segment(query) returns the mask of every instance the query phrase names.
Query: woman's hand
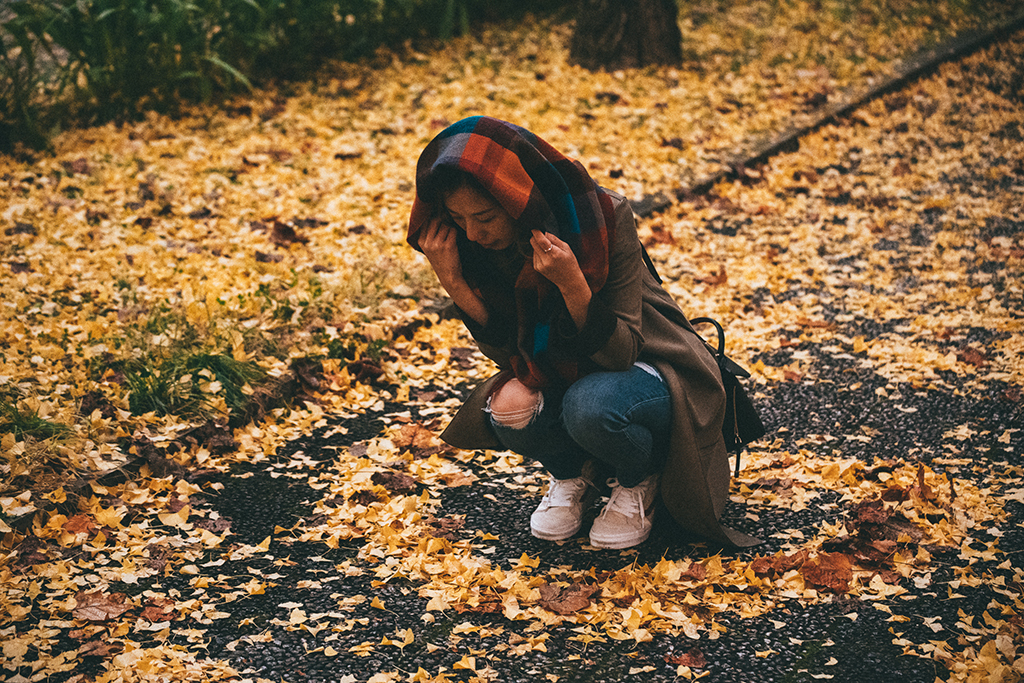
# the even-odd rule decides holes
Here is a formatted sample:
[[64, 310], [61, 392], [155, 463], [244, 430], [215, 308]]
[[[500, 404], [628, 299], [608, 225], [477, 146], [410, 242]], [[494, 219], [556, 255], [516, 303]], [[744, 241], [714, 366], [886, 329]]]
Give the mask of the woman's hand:
[[581, 329], [586, 321], [591, 295], [589, 286], [574, 254], [568, 244], [551, 234], [533, 230], [530, 241], [533, 251], [533, 266], [536, 271], [557, 286], [561, 292], [569, 312], [577, 328]]
[[464, 278], [457, 242], [457, 228], [447, 224], [439, 218], [435, 218], [424, 228], [418, 243], [442, 286], [446, 290], [453, 301], [459, 308], [481, 325], [487, 325], [488, 315], [486, 307]]
[[457, 229], [447, 224], [439, 218], [434, 218], [428, 223], [419, 239], [419, 245], [443, 287], [450, 292], [452, 286], [464, 281], [456, 239]]

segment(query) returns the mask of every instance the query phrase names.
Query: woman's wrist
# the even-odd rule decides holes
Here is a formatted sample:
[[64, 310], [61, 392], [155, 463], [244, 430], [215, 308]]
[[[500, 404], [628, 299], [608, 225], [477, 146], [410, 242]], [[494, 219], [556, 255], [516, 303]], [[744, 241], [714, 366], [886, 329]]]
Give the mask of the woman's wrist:
[[578, 330], [582, 329], [587, 320], [592, 294], [581, 271], [578, 281], [561, 289], [563, 299], [570, 315]]
[[486, 326], [489, 317], [486, 306], [480, 297], [473, 291], [465, 280], [461, 278], [449, 284], [441, 283], [448, 293], [453, 302], [465, 313], [481, 326]]

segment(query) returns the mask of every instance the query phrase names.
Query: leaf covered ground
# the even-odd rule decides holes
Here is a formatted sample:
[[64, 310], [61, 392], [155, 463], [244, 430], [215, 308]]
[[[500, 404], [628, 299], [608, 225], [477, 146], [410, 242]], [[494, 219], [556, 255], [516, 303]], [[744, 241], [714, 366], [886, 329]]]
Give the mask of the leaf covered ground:
[[[885, 77], [900, 58], [945, 36], [1003, 18], [962, 14], [953, 4], [904, 3], [900, 14], [827, 3], [721, 3], [690, 13], [683, 25], [688, 61], [681, 68], [594, 74], [566, 64], [569, 26], [537, 20], [490, 29], [436, 51], [381, 52], [374, 60], [335, 66], [320, 77], [174, 120], [163, 118], [66, 134], [55, 157], [3, 161], [2, 423], [6, 486], [3, 496], [2, 665], [8, 680], [260, 680], [400, 681], [540, 680], [875, 680], [880, 669], [906, 680], [1017, 681], [1022, 676], [1022, 450], [1024, 194], [1024, 36], [1018, 33], [877, 100], [801, 139], [799, 146], [697, 195], [684, 189], [730, 164], [760, 139], [804, 120], [848, 89]], [[599, 182], [635, 199], [663, 192], [673, 203], [641, 220], [641, 233], [668, 288], [690, 315], [711, 315], [726, 324], [729, 352], [755, 375], [749, 384], [771, 432], [744, 455], [727, 522], [765, 541], [748, 553], [723, 552], [681, 537], [666, 519], [642, 548], [622, 553], [596, 552], [582, 536], [559, 546], [536, 541], [525, 530], [545, 480], [538, 468], [510, 453], [452, 451], [435, 437], [469, 387], [491, 370], [445, 304], [425, 261], [402, 243], [417, 152], [446, 124], [478, 112], [518, 121], [586, 165]]]

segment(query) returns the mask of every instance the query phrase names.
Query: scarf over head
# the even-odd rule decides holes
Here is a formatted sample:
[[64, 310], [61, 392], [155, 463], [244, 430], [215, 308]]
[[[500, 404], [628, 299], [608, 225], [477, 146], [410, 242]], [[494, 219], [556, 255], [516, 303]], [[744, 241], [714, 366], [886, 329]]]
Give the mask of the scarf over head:
[[[471, 174], [509, 214], [522, 232], [519, 242], [526, 245], [532, 228], [554, 235], [570, 246], [592, 292], [602, 289], [608, 274], [610, 246], [614, 239], [614, 209], [611, 197], [595, 183], [581, 164], [562, 155], [550, 145], [522, 127], [492, 118], [479, 116], [461, 120], [442, 131], [426, 147], [418, 160], [416, 176], [417, 190], [409, 221], [408, 242], [418, 250], [421, 231], [434, 219], [448, 215], [431, 184], [436, 171], [447, 166]], [[569, 316], [559, 290], [533, 269], [532, 260], [528, 255], [514, 283], [514, 304], [516, 320], [516, 350], [510, 361], [517, 378], [529, 387], [540, 388], [558, 379], [572, 383], [579, 375], [578, 359], [558, 333], [558, 319]], [[458, 244], [464, 275], [491, 312], [502, 302], [490, 296], [486, 264], [491, 254], [468, 240], [460, 229]]]

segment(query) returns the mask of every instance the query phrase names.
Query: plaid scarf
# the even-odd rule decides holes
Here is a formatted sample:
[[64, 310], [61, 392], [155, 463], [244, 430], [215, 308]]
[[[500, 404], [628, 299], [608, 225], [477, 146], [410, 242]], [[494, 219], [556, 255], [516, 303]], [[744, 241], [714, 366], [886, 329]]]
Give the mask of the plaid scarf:
[[[512, 217], [523, 232], [518, 242], [528, 248], [529, 230], [537, 229], [554, 235], [571, 246], [592, 293], [602, 289], [608, 274], [610, 246], [614, 238], [614, 209], [611, 197], [595, 183], [580, 163], [567, 158], [531, 132], [504, 121], [480, 116], [467, 118], [448, 127], [428, 144], [417, 161], [417, 195], [412, 208], [407, 239], [417, 250], [419, 234], [432, 218], [445, 215], [445, 207], [431, 205], [424, 197], [433, 173], [441, 167], [454, 167], [472, 175]], [[463, 271], [469, 283], [488, 306], [491, 317], [514, 310], [515, 352], [510, 360], [516, 377], [529, 387], [540, 388], [560, 379], [571, 384], [580, 375], [579, 358], [555, 330], [558, 319], [569, 316], [559, 290], [533, 269], [532, 256], [528, 253], [513, 283], [502, 283], [493, 262], [495, 255], [469, 241], [460, 230], [458, 244]]]

